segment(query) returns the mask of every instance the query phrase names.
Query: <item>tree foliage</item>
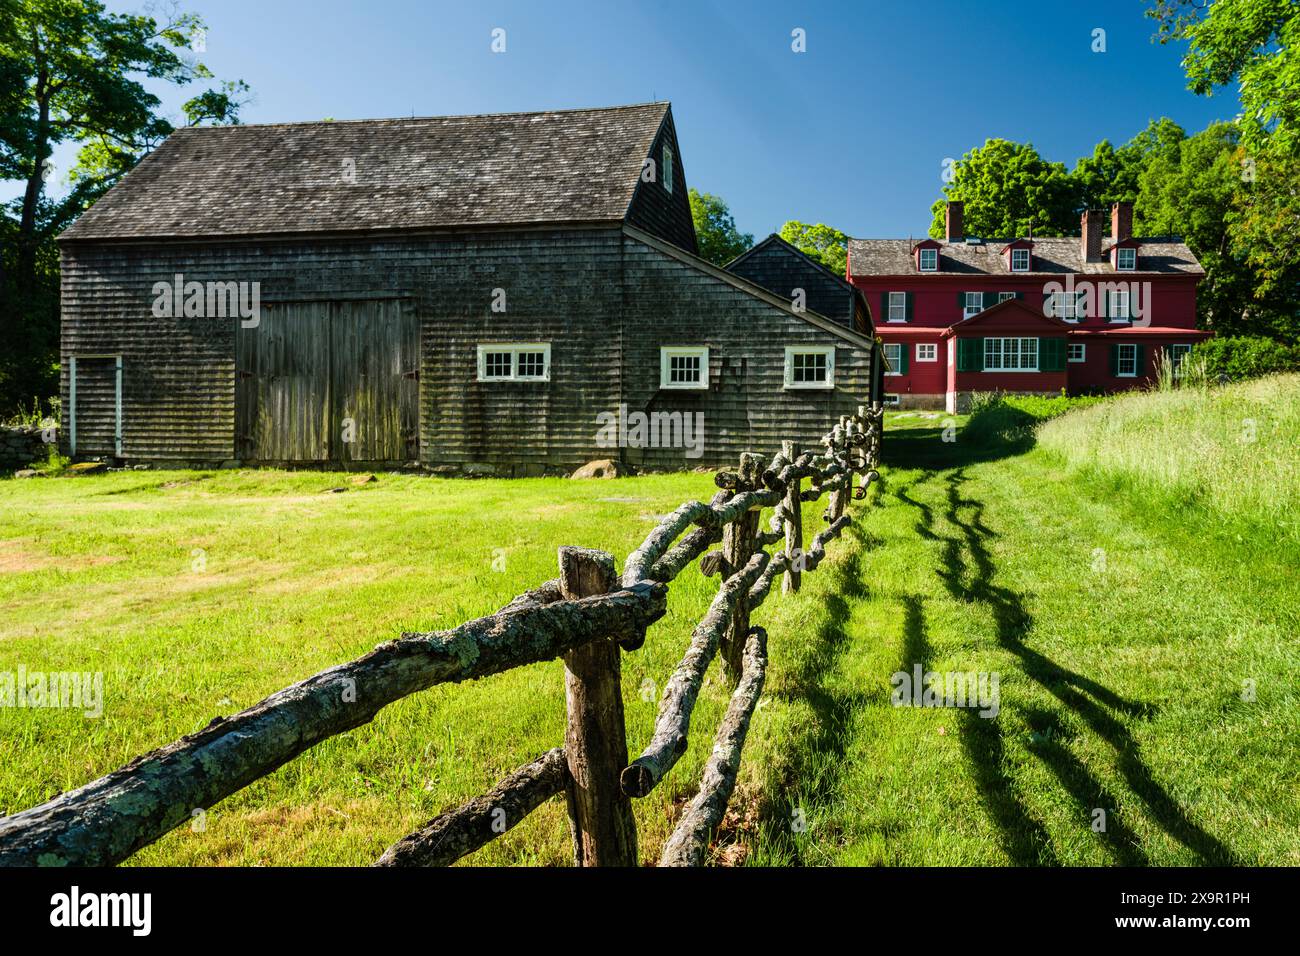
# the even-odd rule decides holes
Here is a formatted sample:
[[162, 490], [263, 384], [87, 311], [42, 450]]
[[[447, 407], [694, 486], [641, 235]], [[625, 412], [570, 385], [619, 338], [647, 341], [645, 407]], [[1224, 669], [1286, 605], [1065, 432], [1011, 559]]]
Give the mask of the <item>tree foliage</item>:
[[967, 235], [1008, 238], [1025, 235], [1032, 229], [1035, 235], [1056, 236], [1067, 235], [1077, 230], [1078, 223], [1074, 185], [1063, 163], [1046, 161], [1032, 145], [995, 138], [968, 152], [955, 164], [953, 180], [944, 187], [942, 197], [934, 203], [930, 235], [938, 239], [944, 236], [944, 205], [949, 200], [963, 200], [965, 229]]
[[847, 277], [847, 259], [848, 237], [844, 232], [821, 223], [809, 224], [790, 219], [780, 228], [779, 236], [824, 266], [839, 277]]
[[[99, 0], [0, 0], [0, 179], [22, 183], [22, 194], [5, 208], [1, 227], [5, 241], [0, 284], [0, 336], [14, 345], [0, 362], [0, 410], [53, 389], [52, 373], [57, 359], [58, 273], [55, 237], [145, 154], [173, 131], [173, 124], [160, 113], [160, 100], [145, 89], [144, 80], [160, 80], [181, 86], [213, 75], [193, 54], [194, 40], [206, 30], [200, 17], [172, 6], [162, 21], [150, 15], [109, 13]], [[238, 80], [200, 92], [182, 106], [185, 124], [236, 122], [248, 87]], [[78, 145], [77, 161], [67, 177], [72, 188], [66, 196], [52, 199], [46, 189], [53, 149], [64, 142]]]
[[753, 245], [753, 235], [739, 232], [726, 202], [718, 196], [690, 188], [688, 192], [692, 216], [701, 257], [717, 265], [725, 265], [745, 251]]

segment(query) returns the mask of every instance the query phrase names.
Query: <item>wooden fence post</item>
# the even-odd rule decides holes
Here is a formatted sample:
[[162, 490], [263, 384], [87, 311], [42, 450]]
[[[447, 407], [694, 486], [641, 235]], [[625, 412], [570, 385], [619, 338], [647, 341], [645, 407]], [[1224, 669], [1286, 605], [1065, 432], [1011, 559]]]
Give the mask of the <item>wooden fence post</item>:
[[[725, 581], [745, 567], [753, 553], [761, 512], [754, 508], [723, 528], [721, 581]], [[749, 631], [750, 612], [747, 595], [740, 595], [736, 602], [734, 611], [719, 644], [726, 679], [731, 686], [736, 686], [742, 676], [744, 647]], [[750, 452], [741, 455], [736, 492], [741, 493], [759, 488], [761, 484], [762, 458]]]
[[[803, 536], [801, 516], [800, 479], [795, 477], [788, 483], [785, 498], [782, 506], [788, 515], [785, 524], [785, 552], [789, 560], [789, 566], [784, 574], [782, 587], [783, 593], [797, 592], [800, 588], [801, 574], [799, 569], [803, 559]], [[784, 457], [792, 463], [798, 459], [799, 447], [794, 441], [782, 441], [782, 452]]]
[[[636, 828], [630, 800], [622, 791], [618, 778], [628, 762], [621, 681], [620, 646], [612, 640], [598, 640], [565, 654], [567, 721], [565, 752], [569, 774], [566, 792], [576, 866], [635, 866], [637, 862]], [[562, 546], [559, 551], [561, 593], [564, 599], [572, 600], [610, 592], [618, 588], [613, 556], [603, 551]]]

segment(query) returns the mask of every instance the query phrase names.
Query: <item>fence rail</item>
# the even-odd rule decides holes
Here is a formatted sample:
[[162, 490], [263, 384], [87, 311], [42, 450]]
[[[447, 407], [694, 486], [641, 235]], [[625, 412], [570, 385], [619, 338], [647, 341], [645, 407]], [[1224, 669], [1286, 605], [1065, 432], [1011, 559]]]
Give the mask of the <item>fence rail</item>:
[[[823, 450], [800, 454], [790, 441], [769, 462], [745, 453], [737, 470], [717, 473], [718, 491], [709, 503], [687, 502], [661, 520], [615, 575], [613, 556], [586, 548], [560, 548], [560, 576], [516, 598], [498, 612], [445, 631], [406, 634], [351, 662], [330, 668], [104, 776], [36, 807], [0, 819], [0, 865], [112, 865], [297, 756], [322, 740], [370, 722], [383, 706], [437, 684], [475, 679], [536, 662], [565, 658], [568, 723], [564, 745], [515, 770], [488, 793], [435, 818], [385, 851], [378, 866], [449, 865], [506, 832], [551, 796], [564, 792], [578, 866], [637, 865], [637, 844], [630, 799], [647, 796], [685, 753], [693, 709], [709, 666], [718, 655], [733, 692], [695, 798], [690, 802], [660, 855], [660, 865], [701, 865], [734, 789], [747, 730], [767, 673], [767, 634], [749, 621], [781, 575], [785, 592], [798, 590], [802, 574], [814, 570], [849, 522], [849, 497], [863, 497], [876, 474], [883, 429], [879, 404], [841, 419], [822, 440]], [[703, 574], [720, 576], [720, 586], [663, 692], [652, 737], [636, 760], [628, 761], [621, 688], [621, 654], [642, 647], [648, 627], [665, 615], [670, 581], [698, 559]], [[800, 505], [829, 495], [825, 525], [804, 552]], [[767, 532], [758, 530], [762, 510], [773, 509]]]

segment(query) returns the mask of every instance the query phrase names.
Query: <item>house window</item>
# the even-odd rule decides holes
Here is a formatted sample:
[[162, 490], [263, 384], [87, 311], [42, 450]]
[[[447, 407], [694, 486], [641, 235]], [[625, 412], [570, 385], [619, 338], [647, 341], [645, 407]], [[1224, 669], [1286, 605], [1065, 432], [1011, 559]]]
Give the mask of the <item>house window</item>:
[[1067, 348], [1068, 356], [1068, 361], [1072, 363], [1081, 363], [1085, 361], [1086, 347], [1084, 343], [1068, 343]]
[[1174, 344], [1169, 347], [1169, 359], [1173, 376], [1178, 377], [1182, 376], [1182, 364], [1189, 354], [1191, 350], [1192, 346], [1188, 344]]
[[662, 162], [663, 166], [662, 177], [662, 182], [667, 193], [671, 194], [673, 190], [674, 158], [674, 154], [672, 149], [669, 145], [665, 143], [662, 150]]
[[984, 369], [988, 371], [1038, 371], [1038, 338], [986, 338]]
[[921, 271], [937, 271], [938, 250], [931, 248], [924, 248], [919, 251], [919, 267]]
[[1136, 249], [1130, 248], [1119, 248], [1117, 251], [1117, 269], [1120, 271], [1133, 271], [1136, 266]]
[[982, 311], [983, 307], [983, 292], [965, 292], [965, 303], [963, 313], [963, 318], [970, 318]]
[[888, 303], [888, 315], [887, 320], [890, 322], [906, 322], [906, 292], [890, 292]]
[[885, 343], [883, 346], [884, 355], [889, 365], [890, 370], [885, 373], [887, 375], [901, 375], [901, 356], [902, 345], [899, 343]]
[[918, 343], [916, 347], [916, 360], [919, 362], [930, 362], [937, 361], [937, 345], [932, 343], [928, 344], [924, 343]]
[[834, 371], [834, 346], [787, 346], [785, 358], [785, 387], [792, 389], [829, 389], [833, 387]]
[[1047, 303], [1047, 314], [1068, 322], [1075, 322], [1084, 317], [1085, 308], [1082, 291], [1074, 292], [1060, 292], [1050, 293]]
[[698, 346], [688, 347], [661, 347], [660, 382], [660, 389], [707, 389], [709, 384], [709, 370], [708, 347]]
[[549, 381], [550, 363], [550, 343], [530, 343], [526, 344], [499, 344], [477, 345], [478, 381]]
[[1017, 293], [1011, 292], [999, 292], [998, 295], [998, 302], [1000, 303], [1009, 299], [1014, 299]]
[[1030, 268], [1030, 250], [1026, 249], [1011, 249], [1011, 267], [1013, 272], [1027, 272]]
[[1117, 349], [1117, 367], [1116, 374], [1120, 377], [1135, 377], [1137, 373], [1137, 346], [1133, 344], [1118, 344]]
[[1108, 313], [1111, 322], [1125, 322], [1129, 320], [1130, 314], [1130, 290], [1119, 290], [1108, 292]]
[[886, 393], [883, 397], [883, 405], [891, 407], [898, 407], [900, 404], [900, 396], [894, 392], [894, 394]]

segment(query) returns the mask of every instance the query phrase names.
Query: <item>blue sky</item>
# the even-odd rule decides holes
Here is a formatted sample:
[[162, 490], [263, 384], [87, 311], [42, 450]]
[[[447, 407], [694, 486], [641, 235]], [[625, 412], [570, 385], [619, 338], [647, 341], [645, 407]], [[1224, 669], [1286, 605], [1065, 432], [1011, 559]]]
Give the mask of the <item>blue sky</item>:
[[[529, 110], [671, 100], [689, 185], [726, 198], [741, 228], [761, 238], [789, 218], [826, 222], [859, 237], [920, 235], [929, 225], [929, 205], [940, 193], [942, 162], [993, 136], [1031, 142], [1049, 158], [1072, 164], [1101, 138], [1123, 143], [1153, 118], [1167, 114], [1190, 131], [1237, 113], [1235, 90], [1207, 99], [1186, 91], [1178, 47], [1155, 45], [1142, 0], [1028, 3], [960, 0], [807, 3], [709, 0], [637, 2], [431, 2], [427, 0], [185, 0], [210, 23], [204, 60], [220, 79], [243, 78], [256, 97], [243, 113], [246, 123]], [[505, 29], [506, 53], [491, 52], [491, 30]], [[791, 51], [793, 29], [806, 30], [806, 53]], [[1091, 52], [1095, 28], [1106, 30], [1106, 52]], [[110, 10], [136, 10], [141, 4], [109, 1]], [[188, 93], [164, 96], [173, 111]]]

